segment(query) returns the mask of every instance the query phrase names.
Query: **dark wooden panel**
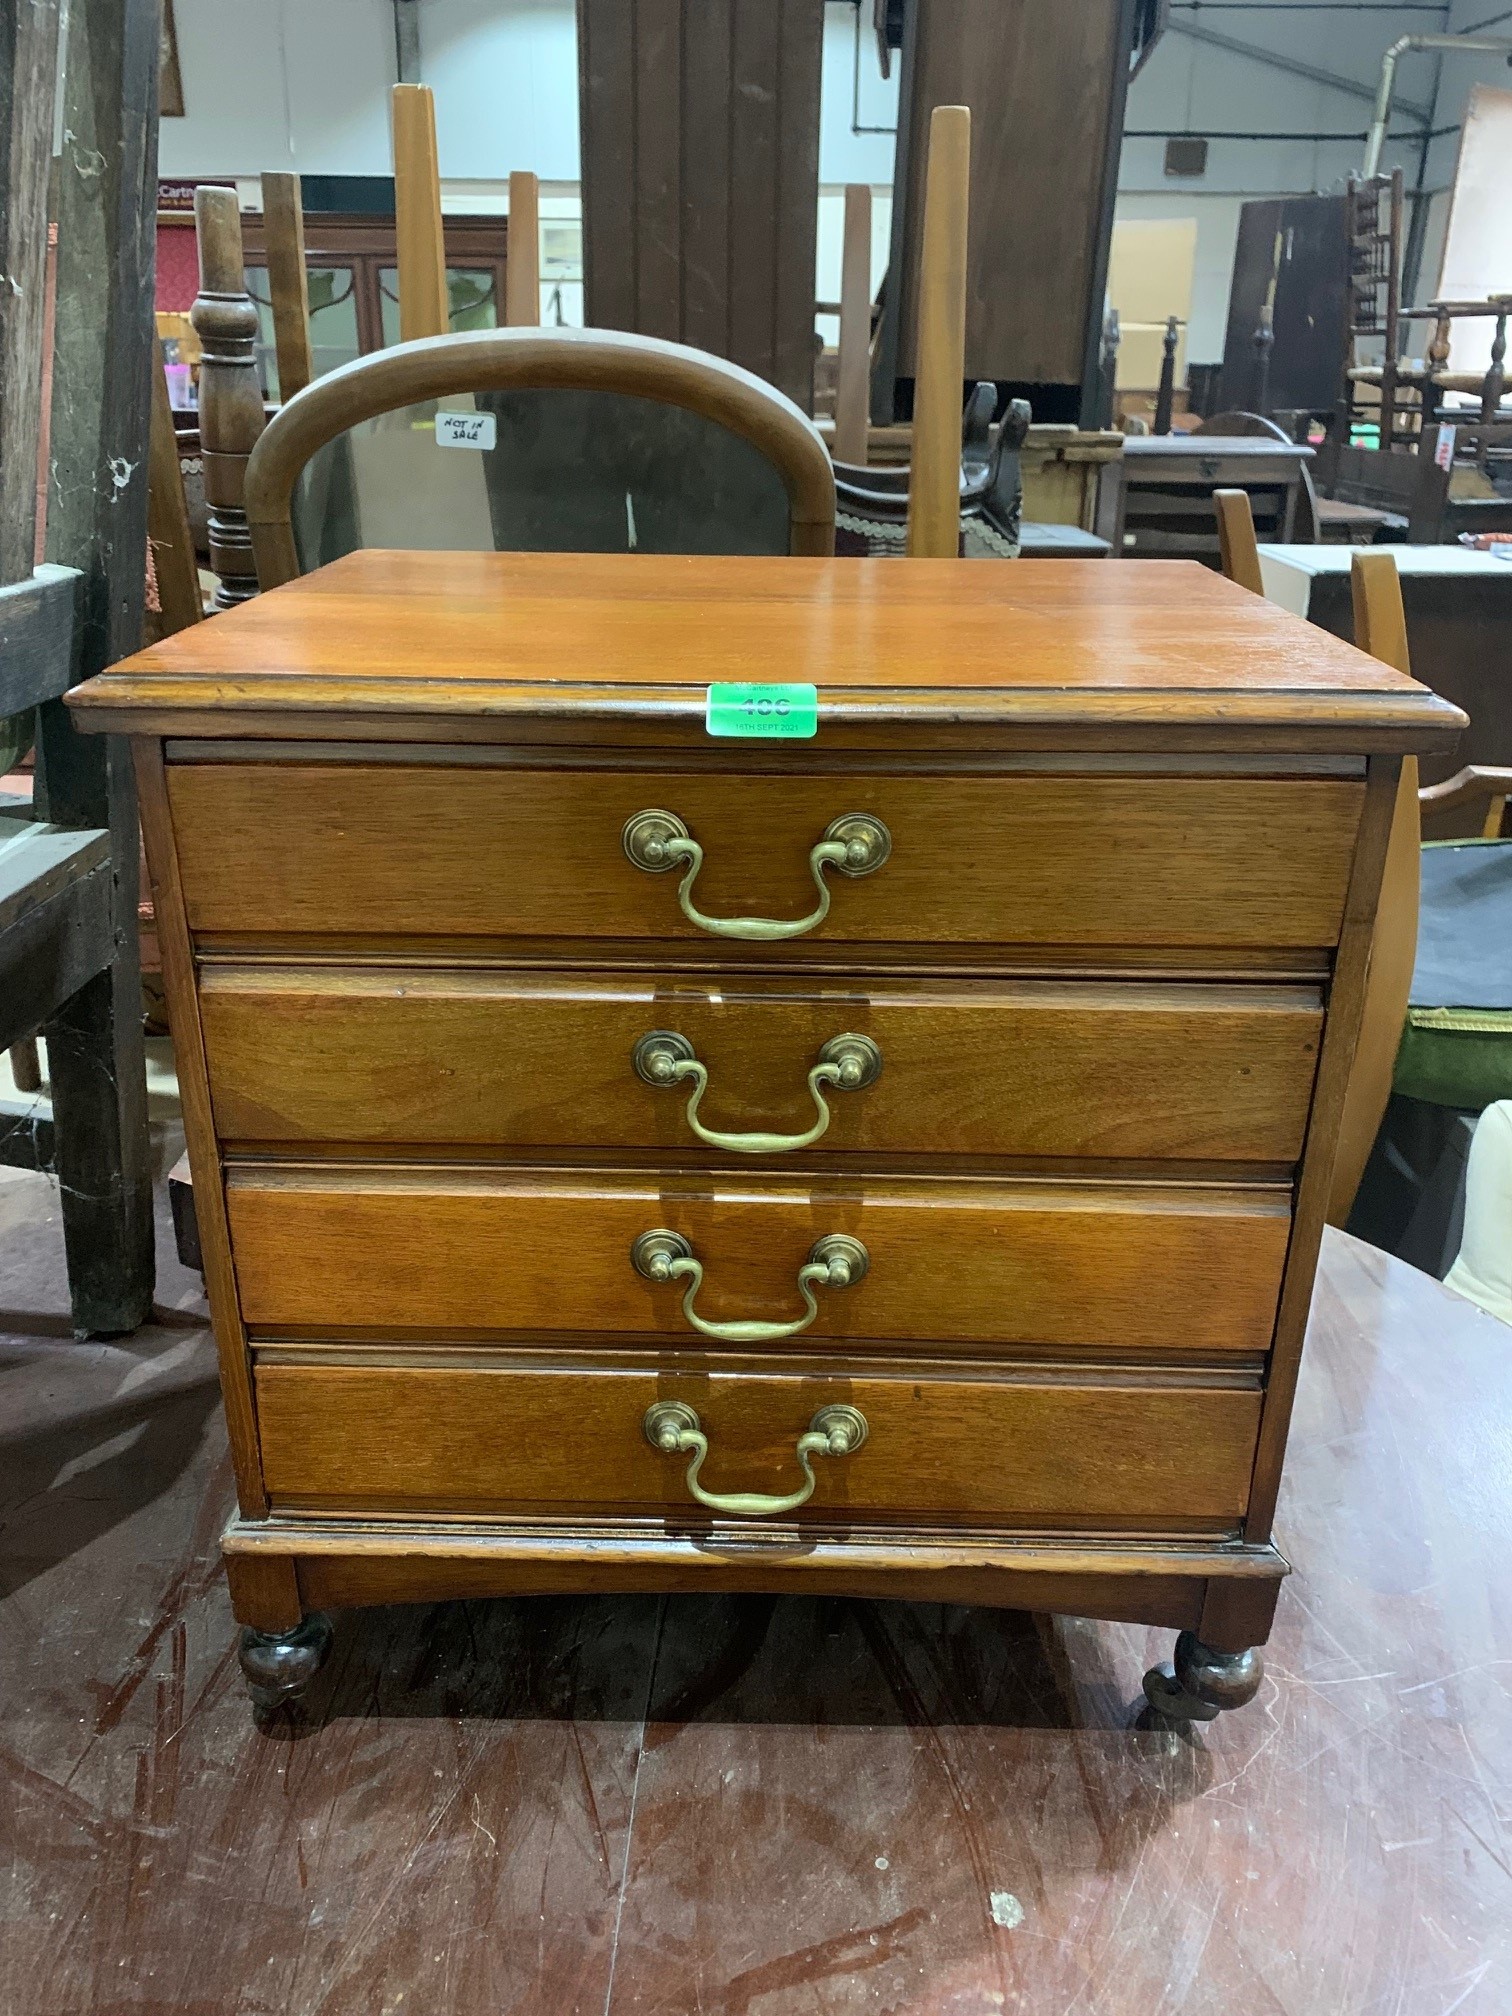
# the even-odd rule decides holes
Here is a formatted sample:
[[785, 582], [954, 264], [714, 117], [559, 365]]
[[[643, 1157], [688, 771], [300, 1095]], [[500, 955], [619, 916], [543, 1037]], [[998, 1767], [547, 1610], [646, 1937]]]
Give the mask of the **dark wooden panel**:
[[[4, 912], [13, 907], [0, 901], [0, 955], [5, 983], [0, 992], [0, 1048], [33, 1034], [90, 980], [108, 968], [115, 950], [111, 869], [104, 834], [80, 833], [72, 837], [90, 846], [68, 874], [28, 889], [14, 916]], [[0, 863], [15, 842], [0, 839]], [[19, 835], [43, 829], [18, 827]]]
[[806, 409], [811, 405], [822, 0], [583, 0], [578, 1], [587, 322], [682, 340], [729, 358], [767, 378]]
[[893, 267], [901, 276], [897, 338], [897, 374], [914, 375], [917, 289], [930, 112], [938, 104], [966, 104], [973, 112], [965, 370], [968, 378], [1081, 386], [1091, 329], [1100, 323], [1111, 225], [1110, 176], [1116, 172], [1129, 28], [1126, 0], [1081, 0], [1069, 25], [1064, 0], [915, 0], [906, 58], [899, 145], [902, 177], [893, 235]]
[[[5, 135], [0, 144], [0, 272], [5, 276], [0, 305], [0, 585], [28, 577], [34, 559], [46, 288], [48, 192], [60, 19], [60, 0], [8, 0], [0, 9], [0, 108]], [[0, 692], [0, 716], [45, 696], [34, 694], [17, 699]]]
[[[816, 60], [811, 10], [789, 7], [779, 12], [780, 38], [776, 81], [782, 120], [775, 165], [778, 229], [772, 285], [772, 340], [775, 360], [772, 377], [808, 410], [812, 404], [817, 208], [818, 140], [820, 124], [821, 62]], [[770, 0], [742, 0], [748, 10]]]
[[73, 681], [76, 622], [82, 576], [72, 569], [46, 565], [28, 577], [0, 587], [0, 718], [63, 695]]
[[1149, 1351], [1171, 1361], [1186, 1353], [1261, 1353], [1268, 1347], [1290, 1223], [1285, 1195], [1172, 1187], [851, 1181], [777, 1177], [589, 1176], [437, 1169], [265, 1168], [237, 1168], [226, 1193], [242, 1308], [253, 1329], [388, 1330], [427, 1340], [446, 1332], [579, 1336], [596, 1331], [634, 1342], [699, 1345], [676, 1284], [652, 1285], [631, 1264], [631, 1246], [642, 1232], [666, 1226], [686, 1238], [706, 1271], [694, 1307], [706, 1320], [786, 1323], [805, 1313], [796, 1280], [817, 1238], [839, 1232], [863, 1240], [871, 1268], [848, 1288], [819, 1290], [816, 1321], [783, 1349], [791, 1353], [833, 1339], [957, 1342], [1018, 1349]]
[[[788, 220], [779, 217], [777, 196], [783, 138], [778, 127], [781, 8], [770, 0], [733, 0], [731, 27], [731, 73], [741, 81], [731, 92], [729, 154], [731, 166], [730, 353], [733, 360], [752, 370], [775, 369], [776, 285], [782, 233]], [[811, 303], [806, 318], [811, 330], [814, 317]], [[813, 258], [809, 262], [812, 295]]]
[[1279, 198], [1266, 198], [1245, 202], [1241, 207], [1229, 301], [1218, 410], [1250, 410], [1258, 392], [1254, 337], [1263, 307], [1268, 298], [1275, 269], [1275, 246], [1284, 204]]
[[697, 179], [684, 187], [681, 232], [682, 339], [691, 345], [733, 359], [737, 355], [732, 342], [732, 295], [737, 254], [743, 261], [747, 250], [736, 237], [736, 180], [747, 168], [733, 152], [734, 113], [727, 80], [733, 75], [735, 8], [719, 3], [701, 9], [694, 45], [699, 71], [681, 106], [684, 158], [699, 165]]
[[634, 75], [636, 8], [622, 0], [578, 0], [579, 103], [587, 318], [590, 326], [634, 328], [637, 281], [636, 195], [634, 170], [637, 96], [628, 86]]
[[[666, 227], [681, 216], [683, 203], [681, 117], [658, 116], [661, 104], [682, 106], [684, 95], [682, 64], [682, 0], [636, 0], [631, 12], [633, 20], [633, 70], [620, 83], [632, 85], [637, 110], [631, 176], [636, 262], [634, 320], [624, 325], [645, 334], [676, 341], [682, 332], [682, 258], [679, 232]], [[590, 309], [586, 320], [595, 327], [601, 320]]]
[[1266, 410], [1305, 408], [1327, 411], [1341, 393], [1348, 310], [1348, 259], [1346, 201], [1344, 195], [1303, 195], [1246, 202], [1241, 208], [1222, 369], [1222, 407], [1248, 411], [1257, 405], [1259, 389], [1254, 337], [1263, 306], [1271, 304], [1274, 336], [1266, 372]]
[[1001, 1524], [1044, 1522], [1223, 1531], [1242, 1513], [1259, 1406], [1258, 1393], [1236, 1389], [1040, 1386], [985, 1379], [722, 1374], [676, 1368], [594, 1372], [271, 1365], [256, 1374], [265, 1473], [274, 1507], [333, 1504], [384, 1508], [596, 1507], [617, 1512], [699, 1510], [683, 1483], [688, 1458], [664, 1455], [647, 1443], [641, 1419], [653, 1400], [682, 1399], [693, 1405], [711, 1444], [702, 1482], [711, 1491], [784, 1494], [803, 1482], [792, 1448], [819, 1406], [838, 1401], [861, 1408], [871, 1434], [852, 1456], [814, 1459], [819, 1485], [800, 1521], [926, 1514], [941, 1520]]
[[[160, 8], [156, 0], [119, 0], [119, 4], [74, 6], [68, 23], [63, 125], [68, 136], [58, 180], [57, 313], [53, 357], [46, 558], [81, 571], [76, 666], [86, 678], [141, 645], [147, 561], [147, 462], [153, 323], [154, 230]], [[151, 1310], [154, 1264], [137, 913], [140, 838], [130, 758], [124, 743], [78, 734], [63, 700], [52, 700], [38, 712], [38, 810], [56, 825], [110, 829], [115, 959], [72, 998], [46, 1032], [58, 1129], [58, 1169], [76, 1323], [108, 1333], [134, 1329]]]

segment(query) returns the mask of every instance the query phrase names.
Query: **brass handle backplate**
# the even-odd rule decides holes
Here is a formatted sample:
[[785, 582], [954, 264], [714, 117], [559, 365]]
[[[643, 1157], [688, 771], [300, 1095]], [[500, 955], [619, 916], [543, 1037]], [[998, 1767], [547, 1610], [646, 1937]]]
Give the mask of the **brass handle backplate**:
[[810, 1459], [816, 1455], [840, 1457], [854, 1453], [866, 1441], [869, 1427], [862, 1412], [845, 1403], [824, 1406], [814, 1414], [808, 1430], [797, 1438], [795, 1452], [806, 1482], [790, 1494], [712, 1493], [703, 1487], [698, 1477], [710, 1447], [695, 1409], [680, 1401], [659, 1401], [648, 1408], [643, 1421], [644, 1434], [653, 1447], [666, 1454], [688, 1454], [691, 1458], [686, 1474], [687, 1489], [697, 1502], [718, 1512], [751, 1517], [771, 1516], [798, 1509], [813, 1495], [817, 1483]]
[[816, 1241], [805, 1264], [798, 1270], [797, 1283], [807, 1311], [786, 1324], [755, 1320], [711, 1321], [699, 1315], [693, 1305], [703, 1278], [703, 1267], [685, 1236], [661, 1227], [640, 1234], [633, 1243], [631, 1257], [635, 1270], [652, 1283], [687, 1282], [682, 1301], [683, 1316], [696, 1331], [719, 1342], [760, 1343], [779, 1341], [806, 1330], [819, 1313], [814, 1288], [843, 1289], [861, 1280], [869, 1269], [869, 1253], [860, 1241], [844, 1234], [828, 1234]]
[[679, 908], [692, 924], [714, 935], [750, 941], [770, 942], [800, 936], [818, 927], [828, 915], [832, 894], [824, 871], [831, 866], [841, 874], [857, 878], [874, 872], [888, 860], [893, 842], [885, 823], [871, 814], [851, 813], [832, 820], [809, 854], [810, 871], [819, 899], [811, 913], [794, 921], [750, 917], [714, 918], [698, 910], [692, 901], [692, 889], [704, 862], [704, 851], [677, 814], [653, 807], [633, 815], [623, 828], [622, 843], [625, 854], [636, 867], [648, 873], [662, 873], [680, 867], [683, 871], [678, 890]]
[[877, 1045], [866, 1035], [844, 1034], [825, 1041], [808, 1076], [808, 1089], [818, 1113], [814, 1125], [801, 1133], [725, 1132], [707, 1127], [699, 1117], [699, 1108], [708, 1086], [708, 1071], [685, 1036], [669, 1031], [652, 1031], [641, 1037], [632, 1051], [633, 1067], [640, 1078], [654, 1087], [692, 1086], [685, 1113], [689, 1126], [700, 1141], [725, 1151], [752, 1154], [789, 1152], [813, 1145], [828, 1131], [832, 1115], [823, 1088], [851, 1091], [871, 1086], [880, 1074], [883, 1059]]

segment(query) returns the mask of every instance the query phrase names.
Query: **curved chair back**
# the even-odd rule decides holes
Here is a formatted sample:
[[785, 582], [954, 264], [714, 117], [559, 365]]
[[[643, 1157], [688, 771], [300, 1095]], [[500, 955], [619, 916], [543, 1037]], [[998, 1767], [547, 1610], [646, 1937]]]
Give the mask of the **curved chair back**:
[[[311, 383], [281, 409], [256, 444], [246, 469], [246, 508], [260, 585], [267, 590], [354, 546], [473, 546], [536, 550], [833, 553], [836, 492], [829, 457], [819, 432], [794, 404], [758, 377], [715, 357], [670, 342], [612, 331], [517, 328], [422, 339], [359, 359]], [[382, 536], [364, 537], [364, 500]]]
[[1225, 488], [1214, 490], [1213, 499], [1219, 534], [1221, 570], [1226, 578], [1260, 596], [1264, 597], [1264, 586], [1252, 509], [1248, 493], [1240, 489]]
[[[1298, 445], [1279, 423], [1266, 416], [1234, 408], [1203, 419], [1192, 432], [1197, 437], [1268, 438], [1290, 445]], [[1303, 463], [1293, 533], [1294, 543], [1317, 543], [1320, 538], [1318, 502], [1316, 489], [1309, 465]]]

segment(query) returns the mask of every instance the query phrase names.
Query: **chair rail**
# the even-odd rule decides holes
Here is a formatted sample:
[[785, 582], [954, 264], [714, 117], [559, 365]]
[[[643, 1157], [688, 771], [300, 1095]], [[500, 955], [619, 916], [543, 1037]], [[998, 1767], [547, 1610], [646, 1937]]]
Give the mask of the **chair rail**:
[[701, 414], [747, 440], [771, 462], [784, 479], [790, 506], [790, 552], [824, 556], [834, 551], [835, 487], [829, 455], [817, 429], [795, 404], [755, 375], [714, 356], [666, 341], [617, 331], [507, 328], [416, 340], [356, 360], [314, 381], [279, 411], [258, 441], [247, 466], [245, 500], [260, 585], [265, 591], [294, 578], [301, 572], [292, 532], [291, 499], [300, 472], [320, 447], [359, 422], [418, 402], [472, 392], [523, 389], [603, 390], [652, 400]]

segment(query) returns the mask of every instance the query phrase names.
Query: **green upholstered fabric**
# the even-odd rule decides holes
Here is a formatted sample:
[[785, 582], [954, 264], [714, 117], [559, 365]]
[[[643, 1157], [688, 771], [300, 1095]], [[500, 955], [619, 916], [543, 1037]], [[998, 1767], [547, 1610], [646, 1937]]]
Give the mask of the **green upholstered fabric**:
[[1406, 1096], [1475, 1112], [1500, 1099], [1512, 1099], [1512, 1012], [1441, 1009], [1410, 1009], [1395, 1067], [1394, 1090]]
[[1512, 1098], [1512, 840], [1432, 842], [1423, 848], [1419, 941], [1409, 1009], [1394, 1073], [1394, 1090], [1411, 1098], [1478, 1113], [1497, 1100]]

